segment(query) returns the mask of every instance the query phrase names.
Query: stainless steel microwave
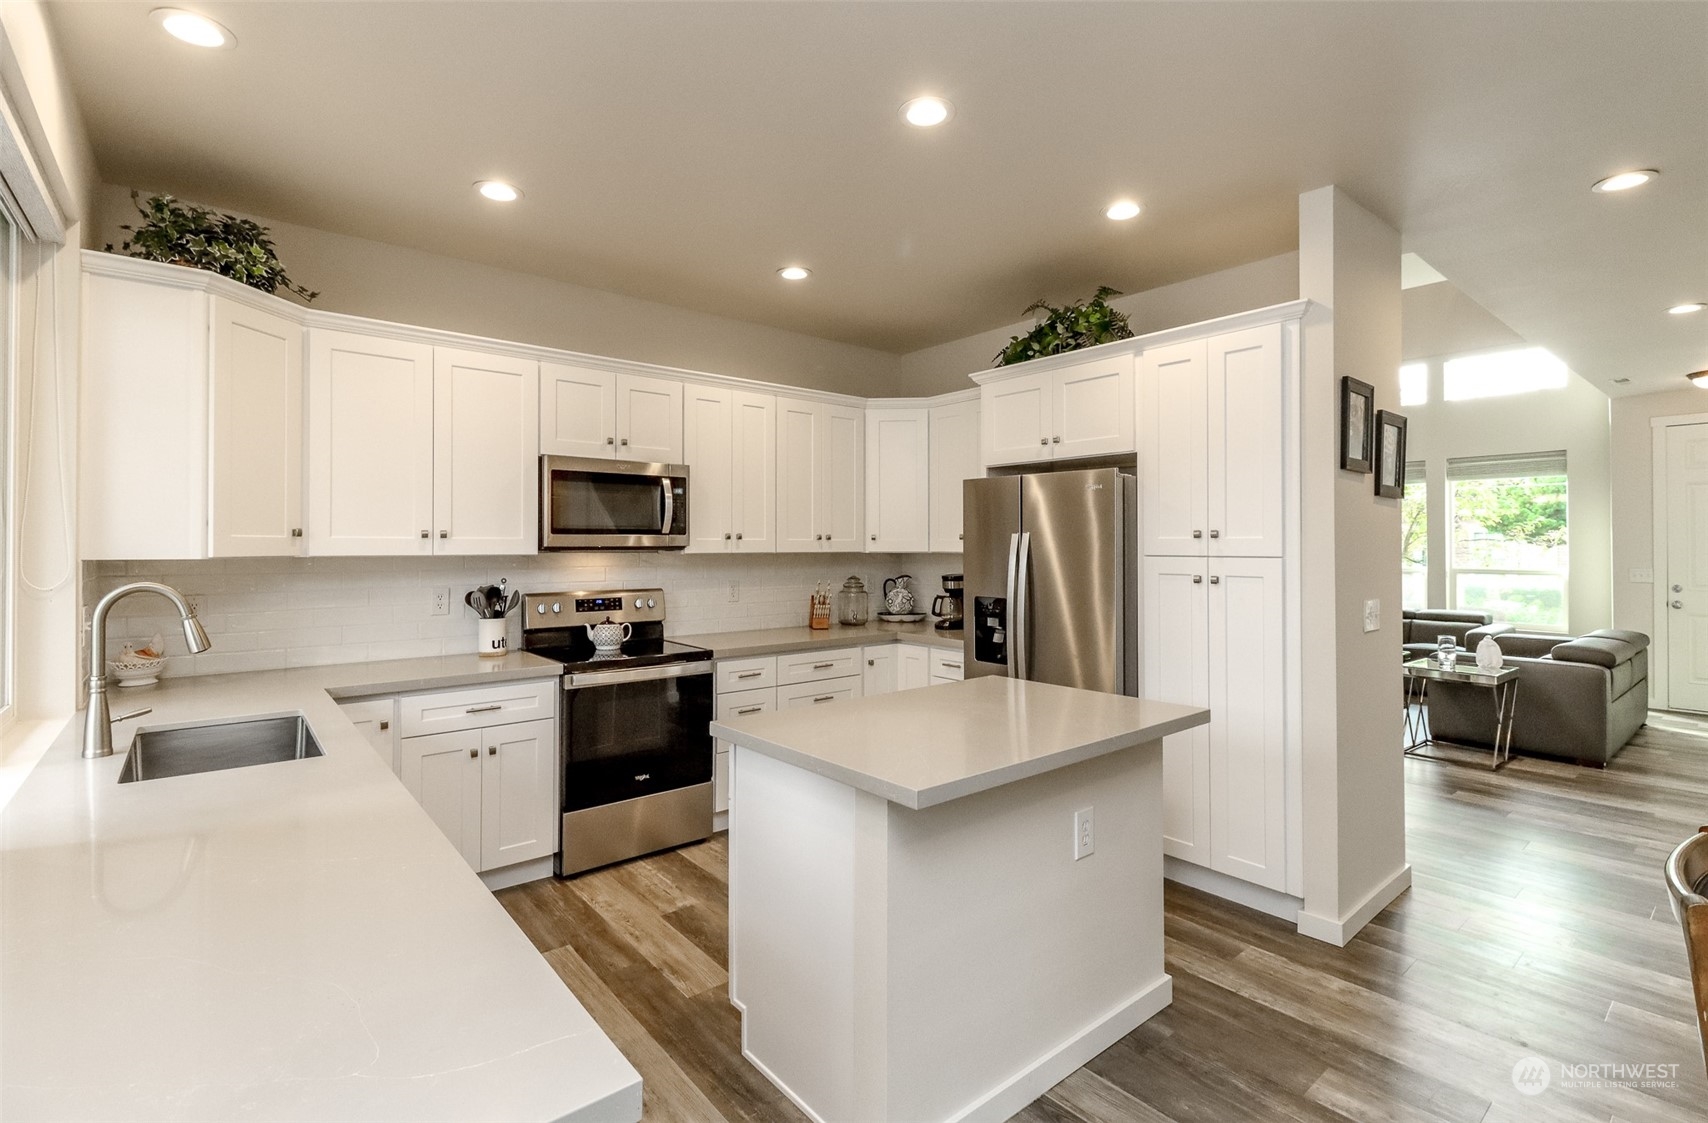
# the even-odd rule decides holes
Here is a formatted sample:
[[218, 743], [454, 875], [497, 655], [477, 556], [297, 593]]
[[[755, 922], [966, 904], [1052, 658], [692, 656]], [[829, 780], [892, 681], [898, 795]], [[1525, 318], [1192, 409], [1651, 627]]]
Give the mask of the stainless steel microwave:
[[546, 550], [627, 549], [667, 550], [684, 548], [688, 545], [687, 466], [545, 455], [540, 462], [540, 548]]

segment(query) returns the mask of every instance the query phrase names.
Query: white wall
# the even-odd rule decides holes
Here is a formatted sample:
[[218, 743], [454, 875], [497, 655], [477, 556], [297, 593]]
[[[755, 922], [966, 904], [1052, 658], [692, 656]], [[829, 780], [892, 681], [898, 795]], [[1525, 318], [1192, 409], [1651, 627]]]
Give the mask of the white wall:
[[[1653, 583], [1632, 581], [1632, 569], [1657, 570], [1665, 561], [1653, 556], [1653, 418], [1708, 413], [1708, 393], [1688, 386], [1680, 390], [1612, 399], [1609, 468], [1611, 498], [1612, 576], [1612, 626], [1654, 635]], [[1655, 580], [1664, 579], [1664, 573], [1655, 572]]]
[[1441, 356], [1426, 359], [1430, 378], [1429, 404], [1401, 407], [1408, 420], [1408, 461], [1425, 461], [1429, 491], [1430, 607], [1446, 607], [1449, 548], [1445, 471], [1448, 458], [1566, 450], [1568, 471], [1569, 571], [1567, 597], [1567, 630], [1576, 633], [1612, 626], [1611, 543], [1613, 533], [1609, 467], [1609, 398], [1574, 373], [1563, 388], [1519, 395], [1452, 402], [1442, 400]]
[[[190, 656], [167, 603], [157, 597], [139, 596], [119, 601], [109, 622], [109, 651], [158, 633], [165, 639], [170, 677], [322, 664], [419, 657], [474, 651], [476, 619], [461, 599], [469, 589], [508, 577], [512, 588], [526, 592], [659, 586], [666, 591], [669, 635], [806, 625], [809, 596], [820, 581], [836, 590], [851, 573], [860, 575], [876, 599], [884, 578], [906, 572], [927, 599], [941, 591], [940, 574], [960, 570], [960, 555], [723, 555], [660, 553], [579, 552], [508, 558], [325, 558], [85, 563], [85, 597], [89, 603], [116, 586], [139, 579], [162, 581], [191, 596], [214, 645], [208, 653]], [[452, 611], [444, 617], [430, 614], [432, 594], [441, 588], [452, 591]], [[511, 644], [520, 646], [519, 620], [511, 619]], [[730, 583], [738, 585], [738, 600], [730, 601]]]
[[[1401, 680], [1397, 663], [1400, 631], [1399, 500], [1375, 497], [1372, 475], [1343, 472], [1338, 467], [1338, 377], [1354, 371], [1375, 386], [1377, 408], [1397, 409], [1401, 322], [1398, 233], [1337, 188], [1327, 186], [1300, 196], [1300, 296], [1316, 303], [1305, 323], [1302, 398], [1302, 624], [1305, 659], [1302, 789], [1304, 901], [1300, 930], [1343, 943], [1393, 894], [1408, 884], [1401, 743]], [[1381, 628], [1363, 631], [1363, 606], [1368, 598], [1381, 604]]]
[[[1297, 299], [1299, 295], [1299, 254], [1288, 253], [1143, 292], [1128, 294], [1110, 301], [1113, 307], [1128, 314], [1133, 332], [1140, 335]], [[1031, 330], [1032, 321], [1022, 321], [900, 356], [898, 367], [900, 386], [894, 394], [927, 396], [967, 388], [967, 376], [987, 369], [1012, 337]]]

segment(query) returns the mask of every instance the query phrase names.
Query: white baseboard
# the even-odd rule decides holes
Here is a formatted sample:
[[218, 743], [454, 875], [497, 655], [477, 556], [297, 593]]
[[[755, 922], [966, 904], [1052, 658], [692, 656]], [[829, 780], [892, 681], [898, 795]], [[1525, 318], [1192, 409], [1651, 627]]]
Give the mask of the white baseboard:
[[1290, 922], [1296, 922], [1302, 905], [1301, 900], [1288, 894], [1251, 883], [1181, 859], [1164, 855], [1164, 878]]
[[494, 891], [533, 881], [553, 877], [554, 856], [548, 856], [480, 873], [479, 877], [489, 890]]
[[744, 1026], [742, 1055], [751, 1064], [775, 1087], [814, 1123], [825, 1123], [824, 1119], [819, 1115], [783, 1081], [746, 1048]]
[[1170, 1004], [1172, 1000], [1172, 977], [1165, 974], [959, 1112], [949, 1117], [950, 1123], [1003, 1123], [1058, 1083]]
[[1412, 868], [1406, 864], [1369, 893], [1350, 910], [1338, 919], [1332, 919], [1300, 909], [1297, 914], [1298, 931], [1302, 934], [1343, 948], [1372, 919], [1411, 885]]

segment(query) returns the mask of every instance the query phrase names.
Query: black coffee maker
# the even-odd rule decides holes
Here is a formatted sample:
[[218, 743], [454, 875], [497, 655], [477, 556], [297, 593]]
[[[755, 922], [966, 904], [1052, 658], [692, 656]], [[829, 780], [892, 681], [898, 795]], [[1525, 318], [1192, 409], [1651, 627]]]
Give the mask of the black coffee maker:
[[963, 626], [963, 573], [943, 574], [941, 579], [944, 593], [935, 597], [931, 607], [931, 614], [940, 618], [935, 626], [937, 630], [961, 630]]

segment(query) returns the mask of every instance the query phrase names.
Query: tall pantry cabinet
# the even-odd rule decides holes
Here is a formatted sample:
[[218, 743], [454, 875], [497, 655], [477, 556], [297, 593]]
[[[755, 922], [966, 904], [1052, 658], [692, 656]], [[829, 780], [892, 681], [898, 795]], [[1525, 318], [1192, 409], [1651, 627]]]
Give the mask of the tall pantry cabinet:
[[1298, 710], [1297, 633], [1289, 614], [1290, 584], [1297, 583], [1299, 328], [1302, 304], [1217, 320], [1214, 334], [1168, 338], [1146, 347], [1139, 359], [1141, 609], [1144, 696], [1211, 708], [1210, 725], [1164, 739], [1164, 834], [1167, 855], [1269, 889], [1299, 896], [1297, 818], [1299, 751], [1293, 735]]

